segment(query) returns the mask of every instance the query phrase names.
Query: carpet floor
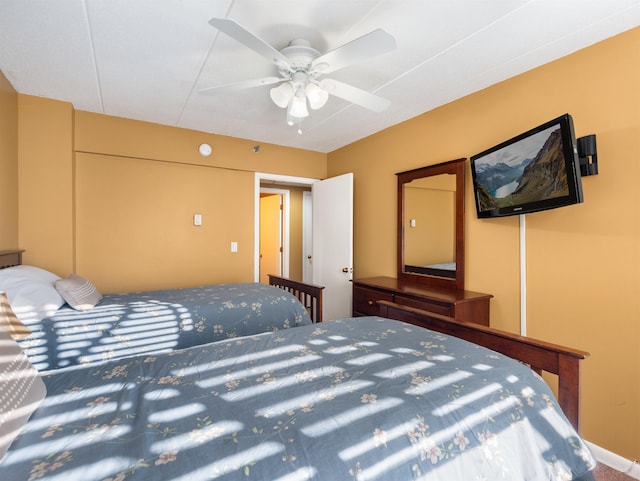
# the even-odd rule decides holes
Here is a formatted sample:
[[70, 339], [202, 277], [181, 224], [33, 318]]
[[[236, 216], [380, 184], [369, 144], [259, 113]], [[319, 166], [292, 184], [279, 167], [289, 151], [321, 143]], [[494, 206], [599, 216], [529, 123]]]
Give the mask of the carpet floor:
[[634, 481], [635, 478], [614, 469], [602, 463], [599, 463], [594, 471], [594, 476], [597, 481]]

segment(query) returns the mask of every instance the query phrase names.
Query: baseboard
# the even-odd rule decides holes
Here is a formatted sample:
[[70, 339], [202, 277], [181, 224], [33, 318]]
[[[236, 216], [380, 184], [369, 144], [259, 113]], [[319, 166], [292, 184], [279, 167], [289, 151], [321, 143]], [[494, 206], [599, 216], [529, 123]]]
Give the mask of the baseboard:
[[585, 441], [598, 461], [612, 468], [622, 472], [636, 479], [640, 479], [640, 466], [637, 461], [633, 461], [625, 458], [592, 443]]

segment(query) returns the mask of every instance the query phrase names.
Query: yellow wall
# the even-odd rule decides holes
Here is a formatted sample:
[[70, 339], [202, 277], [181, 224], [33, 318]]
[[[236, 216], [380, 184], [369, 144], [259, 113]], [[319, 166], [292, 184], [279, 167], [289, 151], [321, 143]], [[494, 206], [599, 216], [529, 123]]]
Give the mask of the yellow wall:
[[47, 99], [18, 95], [19, 111], [18, 136], [19, 179], [18, 183], [19, 205], [19, 248], [26, 249], [24, 261], [64, 275], [73, 270], [74, 261], [73, 212], [73, 153], [72, 149], [73, 131], [73, 110], [70, 104]]
[[[79, 152], [87, 152], [196, 165], [201, 165], [228, 169], [306, 177], [326, 178], [326, 154], [308, 151], [213, 134], [109, 116], [82, 111], [75, 111], [75, 128], [74, 149]], [[212, 154], [208, 157], [202, 157], [198, 152], [198, 147], [202, 142], [212, 145]], [[260, 145], [259, 152], [254, 152], [254, 145]]]
[[18, 247], [18, 110], [18, 95], [4, 75], [0, 71], [0, 197], [0, 250], [9, 249], [14, 249]]
[[[628, 458], [640, 458], [640, 361], [640, 309], [638, 301], [640, 290], [640, 157], [637, 145], [640, 138], [640, 27], [429, 112], [329, 154], [328, 165], [329, 177], [351, 171], [355, 173], [355, 276], [395, 275], [396, 172], [472, 155], [568, 111], [573, 116], [577, 136], [596, 133], [601, 174], [583, 179], [585, 203], [526, 216], [527, 256], [527, 305], [528, 335], [590, 351], [593, 355], [583, 365], [583, 434], [590, 441]], [[467, 165], [466, 206], [466, 289], [494, 294], [491, 304], [491, 325], [516, 332], [519, 328], [519, 217], [487, 220], [476, 219], [469, 169]]]
[[[77, 271], [93, 280], [105, 292], [168, 288], [179, 286], [229, 282], [248, 282], [253, 280], [253, 174], [248, 172], [122, 157], [77, 153], [76, 158], [76, 248]], [[193, 214], [202, 214], [202, 226], [193, 226]], [[229, 246], [232, 241], [238, 242], [238, 253], [232, 253]]]
[[[19, 142], [19, 246], [26, 249], [25, 263], [41, 266], [62, 276], [75, 272], [90, 278], [103, 293], [187, 286], [209, 283], [254, 281], [254, 172], [259, 172], [314, 178], [326, 178], [326, 154], [266, 144], [254, 153], [256, 142], [74, 110], [68, 103], [18, 94]], [[211, 157], [203, 157], [197, 152], [200, 143], [209, 143], [213, 149]], [[203, 226], [193, 226], [193, 216], [202, 213]], [[230, 244], [238, 241], [238, 253], [231, 253]]]

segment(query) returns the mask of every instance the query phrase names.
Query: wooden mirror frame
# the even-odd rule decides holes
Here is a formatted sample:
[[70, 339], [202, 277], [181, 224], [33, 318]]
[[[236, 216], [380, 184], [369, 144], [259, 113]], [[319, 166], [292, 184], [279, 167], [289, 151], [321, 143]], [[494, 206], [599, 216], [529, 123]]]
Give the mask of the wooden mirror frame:
[[[397, 173], [398, 189], [397, 218], [397, 246], [398, 278], [403, 280], [415, 282], [433, 287], [437, 287], [453, 289], [464, 290], [464, 204], [465, 176], [465, 158], [462, 158], [403, 172]], [[417, 273], [405, 272], [404, 251], [404, 185], [414, 180], [441, 174], [450, 174], [456, 176], [455, 211], [455, 250], [456, 272], [455, 278], [448, 278]]]

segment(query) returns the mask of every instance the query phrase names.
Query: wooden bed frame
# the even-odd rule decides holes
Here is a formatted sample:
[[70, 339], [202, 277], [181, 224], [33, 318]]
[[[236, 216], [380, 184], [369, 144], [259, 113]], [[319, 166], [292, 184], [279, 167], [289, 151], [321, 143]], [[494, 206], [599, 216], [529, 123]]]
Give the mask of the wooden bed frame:
[[7, 250], [5, 251], [0, 251], [0, 269], [16, 266], [22, 264], [22, 254], [25, 250]]
[[298, 298], [308, 311], [311, 318], [314, 323], [322, 322], [323, 302], [322, 296], [324, 287], [311, 284], [307, 284], [270, 274], [268, 274], [269, 284], [278, 287], [291, 293]]
[[[322, 322], [322, 294], [324, 287], [300, 282], [273, 275], [269, 275], [269, 284], [287, 291], [291, 293], [298, 298], [308, 311], [313, 323]], [[20, 265], [22, 264], [22, 254], [25, 250], [7, 250], [5, 251], [0, 251], [0, 269]]]
[[590, 356], [590, 353], [521, 336], [473, 323], [457, 321], [449, 317], [385, 301], [378, 301], [380, 316], [403, 321], [470, 341], [506, 355], [527, 364], [538, 373], [545, 371], [558, 376], [558, 402], [570, 422], [580, 433], [580, 389], [581, 361]]
[[[504, 354], [526, 364], [539, 373], [545, 371], [558, 376], [558, 403], [569, 420], [579, 432], [580, 422], [580, 391], [581, 361], [590, 356], [588, 352], [578, 350], [498, 330], [477, 324], [457, 321], [449, 317], [385, 301], [378, 301], [381, 317], [400, 320], [470, 341]], [[299, 282], [269, 274], [269, 284], [286, 290], [296, 296], [307, 309], [313, 322], [322, 322], [322, 294], [324, 287]], [[23, 250], [0, 251], [0, 268], [12, 267], [21, 264]]]

